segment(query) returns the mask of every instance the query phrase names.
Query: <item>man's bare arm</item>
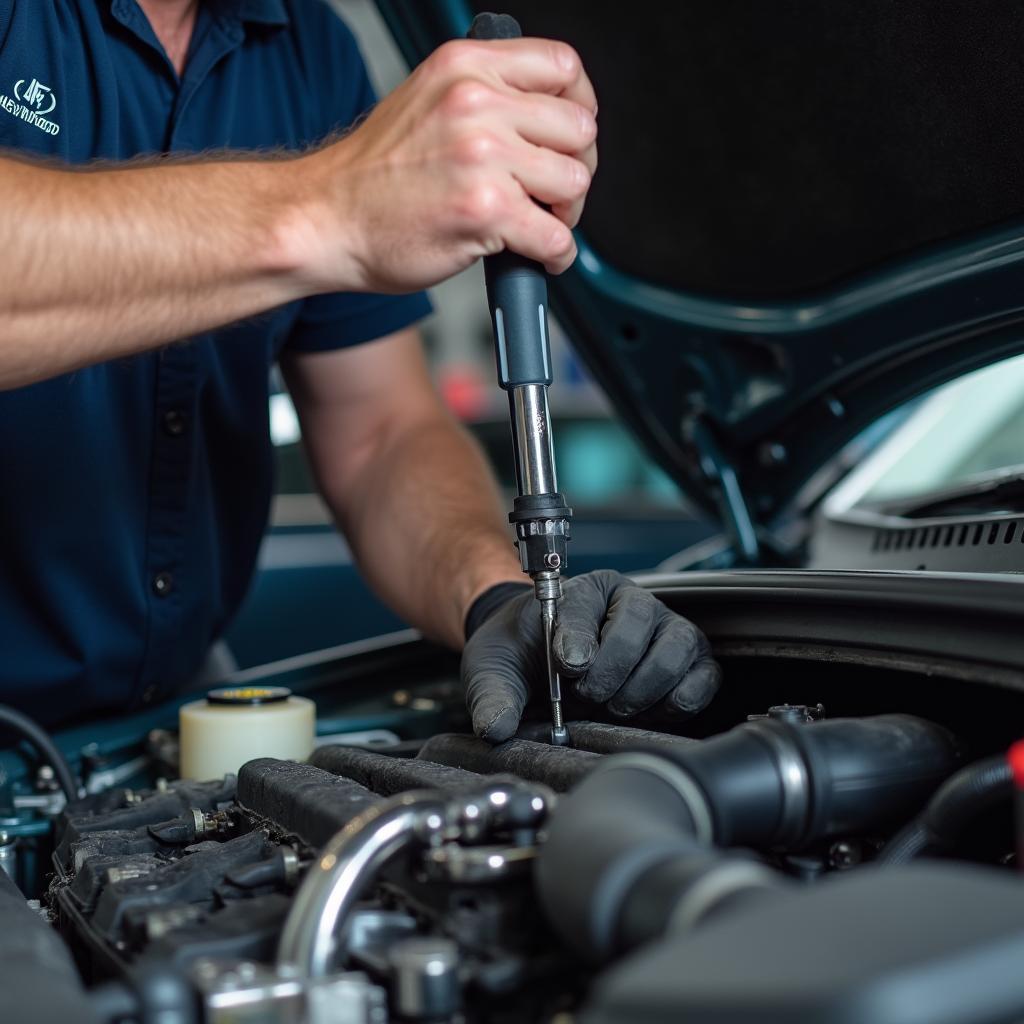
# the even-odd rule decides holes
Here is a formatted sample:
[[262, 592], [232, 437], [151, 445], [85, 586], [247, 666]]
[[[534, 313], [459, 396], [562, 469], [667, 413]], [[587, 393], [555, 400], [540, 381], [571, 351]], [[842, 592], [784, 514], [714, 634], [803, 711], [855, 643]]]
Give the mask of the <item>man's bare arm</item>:
[[407, 330], [370, 344], [338, 352], [291, 357], [283, 367], [301, 417], [304, 438], [321, 490], [352, 547], [360, 568], [375, 592], [408, 621], [453, 647], [462, 647], [465, 614], [474, 599], [493, 584], [509, 580], [524, 581], [504, 518], [493, 478], [477, 445], [443, 408], [430, 381], [417, 331]]
[[[508, 246], [559, 271], [570, 263], [575, 252], [570, 227], [577, 222], [595, 162], [596, 100], [576, 55], [567, 45], [538, 40], [458, 41], [439, 48], [358, 129], [338, 141], [295, 159], [234, 159], [73, 170], [0, 157], [0, 388], [13, 388], [91, 363], [131, 354], [240, 319], [306, 295], [335, 291], [414, 291], [441, 281], [484, 255]], [[532, 200], [551, 204], [550, 214]]]
[[290, 201], [282, 163], [267, 161], [159, 165], [76, 172], [0, 158], [0, 371], [0, 387], [15, 387], [99, 361], [131, 354], [237, 320], [300, 296], [305, 290], [298, 259], [288, 251]]

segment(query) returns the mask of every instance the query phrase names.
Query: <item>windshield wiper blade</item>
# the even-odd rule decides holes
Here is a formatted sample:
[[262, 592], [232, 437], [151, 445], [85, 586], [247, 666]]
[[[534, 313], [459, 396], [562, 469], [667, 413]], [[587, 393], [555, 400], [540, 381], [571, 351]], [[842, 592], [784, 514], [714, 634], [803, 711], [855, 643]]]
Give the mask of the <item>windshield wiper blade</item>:
[[889, 514], [909, 518], [931, 518], [947, 516], [991, 515], [1001, 513], [1024, 513], [1024, 471], [1015, 470], [1012, 474], [1000, 470], [999, 475], [981, 479], [976, 478], [963, 484], [934, 491], [924, 496], [918, 495], [913, 500], [890, 503], [885, 511]]

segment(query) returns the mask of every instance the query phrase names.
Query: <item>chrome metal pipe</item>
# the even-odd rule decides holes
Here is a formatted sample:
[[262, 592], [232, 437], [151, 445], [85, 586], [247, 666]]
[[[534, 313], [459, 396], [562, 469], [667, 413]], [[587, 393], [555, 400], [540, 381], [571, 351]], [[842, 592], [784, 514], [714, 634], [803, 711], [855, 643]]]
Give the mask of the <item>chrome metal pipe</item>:
[[512, 424], [516, 462], [517, 485], [521, 495], [549, 494], [558, 491], [547, 392], [547, 387], [542, 384], [528, 384], [513, 388], [509, 391], [510, 413]]
[[440, 832], [445, 822], [446, 800], [439, 794], [421, 791], [401, 794], [357, 816], [327, 843], [303, 880], [285, 922], [278, 948], [277, 965], [296, 968], [308, 977], [324, 977], [331, 971], [335, 955], [337, 934], [353, 905], [362, 895], [366, 886], [389, 859], [424, 836], [424, 830]]
[[[425, 848], [451, 838], [477, 841], [496, 825], [500, 828], [511, 796], [522, 787], [513, 782], [496, 782], [476, 792], [453, 798], [440, 792], [420, 790], [398, 794], [355, 817], [325, 845], [303, 879], [284, 924], [277, 952], [277, 965], [312, 978], [326, 977], [335, 966], [337, 946], [350, 912], [383, 867], [396, 854], [414, 847]], [[545, 817], [554, 797], [546, 787], [532, 786], [532, 808], [539, 824]]]

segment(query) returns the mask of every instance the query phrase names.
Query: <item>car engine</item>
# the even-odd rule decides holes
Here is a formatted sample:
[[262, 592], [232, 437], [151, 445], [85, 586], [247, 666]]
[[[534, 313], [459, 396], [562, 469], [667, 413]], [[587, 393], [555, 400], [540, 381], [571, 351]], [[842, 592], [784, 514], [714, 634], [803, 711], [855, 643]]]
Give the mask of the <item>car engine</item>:
[[195, 781], [173, 778], [174, 736], [151, 735], [169, 770], [149, 789], [110, 786], [67, 804], [53, 822], [52, 872], [40, 900], [29, 901], [0, 873], [0, 969], [9, 1019], [183, 1024], [582, 1021], [998, 1021], [1024, 1013], [1024, 888], [1013, 871], [1013, 770], [1005, 752], [972, 760], [954, 729], [905, 712], [831, 718], [820, 705], [782, 704], [702, 739], [611, 723], [570, 722], [571, 747], [550, 746], [540, 724], [495, 748], [461, 732], [371, 746], [328, 741], [306, 763], [257, 757], [221, 780]]

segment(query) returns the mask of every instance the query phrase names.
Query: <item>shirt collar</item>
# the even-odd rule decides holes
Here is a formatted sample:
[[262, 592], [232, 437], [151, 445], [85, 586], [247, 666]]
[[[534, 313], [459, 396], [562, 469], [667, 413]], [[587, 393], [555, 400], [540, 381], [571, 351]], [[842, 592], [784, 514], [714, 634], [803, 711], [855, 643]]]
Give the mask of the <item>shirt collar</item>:
[[274, 26], [284, 26], [290, 23], [285, 0], [207, 0], [210, 7], [216, 13], [235, 18], [243, 22], [250, 22]]
[[290, 22], [284, 0], [235, 0], [238, 14], [241, 20], [261, 23], [271, 25], [286, 25]]
[[[210, 7], [215, 13], [232, 16], [243, 22], [252, 22], [275, 26], [286, 26], [290, 21], [284, 0], [207, 0]], [[111, 7], [115, 15], [126, 18], [130, 0], [111, 0]]]

